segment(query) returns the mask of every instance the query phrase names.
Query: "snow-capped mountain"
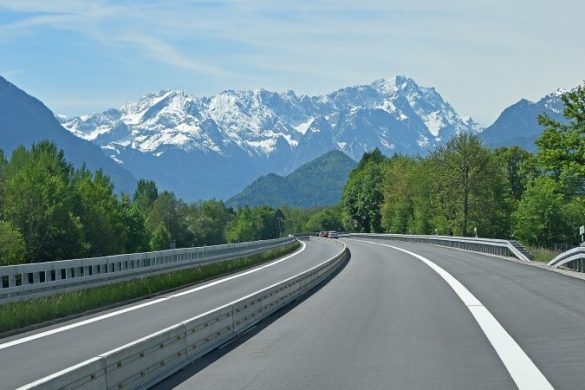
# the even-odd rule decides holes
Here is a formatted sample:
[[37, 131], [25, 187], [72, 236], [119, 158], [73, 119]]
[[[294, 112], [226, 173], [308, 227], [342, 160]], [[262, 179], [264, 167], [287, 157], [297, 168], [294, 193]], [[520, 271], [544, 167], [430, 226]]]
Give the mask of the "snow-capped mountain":
[[493, 124], [487, 128], [481, 133], [480, 138], [488, 145], [494, 147], [517, 145], [534, 152], [536, 148], [535, 142], [543, 131], [543, 126], [539, 125], [537, 117], [541, 114], [546, 114], [553, 119], [562, 123], [566, 121], [563, 114], [564, 108], [564, 104], [561, 99], [562, 95], [568, 91], [560, 89], [535, 102], [523, 99], [504, 110]]
[[364, 152], [378, 147], [384, 153], [424, 154], [461, 132], [481, 132], [480, 126], [471, 119], [462, 117], [432, 88], [421, 87], [409, 78], [398, 76], [376, 81], [368, 85], [349, 87], [321, 96], [296, 95], [293, 91], [279, 93], [262, 90], [236, 92], [229, 90], [212, 97], [195, 97], [182, 91], [172, 90], [146, 95], [136, 102], [100, 113], [70, 118], [59, 116], [62, 125], [77, 136], [100, 145], [112, 158], [126, 167], [138, 177], [152, 178], [184, 198], [229, 197], [260, 175], [270, 172], [285, 174], [330, 150], [339, 149], [358, 161]]

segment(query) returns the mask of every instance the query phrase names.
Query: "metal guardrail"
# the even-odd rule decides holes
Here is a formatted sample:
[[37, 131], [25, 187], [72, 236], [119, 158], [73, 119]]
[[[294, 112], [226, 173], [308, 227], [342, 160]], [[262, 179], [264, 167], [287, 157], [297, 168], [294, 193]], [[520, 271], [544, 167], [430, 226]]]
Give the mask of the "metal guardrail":
[[91, 287], [96, 287], [104, 285], [147, 277], [200, 265], [221, 261], [230, 258], [251, 255], [266, 250], [282, 246], [295, 241], [293, 236], [283, 238], [233, 244], [178, 249], [150, 252], [58, 261], [16, 265], [0, 267], [0, 304], [21, 300], [56, 294]]
[[480, 252], [503, 256], [513, 256], [522, 261], [531, 262], [530, 255], [522, 246], [513, 241], [498, 239], [470, 238], [466, 237], [448, 236], [415, 235], [393, 234], [355, 233], [354, 233], [350, 233], [348, 236], [355, 237], [361, 237], [412, 242], [430, 244], [456, 248], [472, 251]]
[[339, 243], [342, 252], [324, 262], [306, 271], [233, 302], [111, 351], [105, 353], [65, 370], [20, 388], [23, 389], [125, 389], [146, 388], [173, 374], [188, 364], [240, 334], [271, 314], [309, 291], [327, 279], [337, 271], [349, 256], [349, 252], [343, 243]]
[[569, 250], [560, 254], [550, 261], [547, 265], [554, 268], [558, 268], [563, 266], [571, 269], [578, 272], [585, 272], [585, 246], [581, 246]]

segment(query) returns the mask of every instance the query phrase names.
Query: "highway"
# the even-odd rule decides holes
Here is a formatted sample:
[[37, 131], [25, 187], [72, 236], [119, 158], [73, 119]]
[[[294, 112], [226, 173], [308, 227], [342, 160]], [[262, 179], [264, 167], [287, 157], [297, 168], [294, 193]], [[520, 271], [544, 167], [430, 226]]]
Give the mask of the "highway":
[[370, 239], [344, 239], [353, 256], [340, 273], [314, 293], [295, 305], [284, 309], [226, 347], [213, 352], [158, 385], [155, 389], [296, 389], [300, 388], [321, 389], [582, 389], [585, 382], [585, 283], [581, 280], [495, 257], [429, 245]]
[[8, 338], [0, 339], [0, 389], [13, 389], [67, 368], [91, 358], [228, 303], [311, 268], [338, 253], [341, 248], [325, 241], [304, 241], [303, 247], [293, 254], [264, 265], [167, 294], [59, 324]]

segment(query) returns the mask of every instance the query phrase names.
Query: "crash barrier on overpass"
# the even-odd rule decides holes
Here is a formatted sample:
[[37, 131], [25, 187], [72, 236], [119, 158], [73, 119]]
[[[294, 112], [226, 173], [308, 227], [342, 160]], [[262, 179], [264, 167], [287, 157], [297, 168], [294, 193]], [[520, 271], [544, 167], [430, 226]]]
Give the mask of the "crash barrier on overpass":
[[472, 251], [504, 256], [512, 256], [522, 261], [531, 262], [531, 255], [519, 242], [499, 239], [493, 239], [475, 238], [451, 236], [425, 235], [384, 234], [362, 233], [351, 233], [346, 236], [361, 238], [367, 238], [402, 241], [437, 245], [462, 249]]
[[250, 242], [168, 250], [140, 253], [58, 261], [6, 266], [0, 267], [0, 304], [21, 300], [56, 294], [90, 287], [94, 287], [142, 278], [225, 260], [231, 258], [252, 255], [267, 250], [283, 246], [295, 241], [293, 236], [283, 238]]
[[562, 253], [549, 262], [548, 265], [555, 268], [564, 267], [571, 269], [578, 272], [585, 272], [585, 246], [580, 246], [567, 251]]
[[101, 355], [75, 366], [23, 387], [20, 389], [92, 389], [126, 389], [145, 388], [158, 382], [245, 331], [277, 310], [303, 295], [333, 275], [349, 257], [349, 251], [342, 242], [334, 242], [342, 249], [337, 255], [306, 271], [233, 302]]

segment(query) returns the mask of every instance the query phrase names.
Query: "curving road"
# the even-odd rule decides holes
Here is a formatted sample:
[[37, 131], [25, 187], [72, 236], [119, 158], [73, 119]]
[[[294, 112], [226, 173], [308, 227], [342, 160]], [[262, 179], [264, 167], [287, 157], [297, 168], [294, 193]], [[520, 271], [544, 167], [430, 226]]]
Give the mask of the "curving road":
[[0, 389], [13, 389], [67, 368], [93, 357], [228, 303], [311, 268], [338, 253], [340, 249], [329, 242], [319, 240], [304, 242], [303, 248], [293, 254], [264, 265], [195, 286], [100, 313], [8, 338], [0, 339]]
[[483, 255], [428, 245], [369, 239], [365, 241], [346, 239], [352, 256], [348, 264], [335, 278], [292, 308], [286, 309], [227, 347], [214, 352], [158, 385], [157, 389], [179, 388], [234, 389], [384, 389], [393, 388], [432, 389], [535, 389], [539, 388], [582, 389], [585, 382], [585, 285], [583, 281], [527, 265]]

